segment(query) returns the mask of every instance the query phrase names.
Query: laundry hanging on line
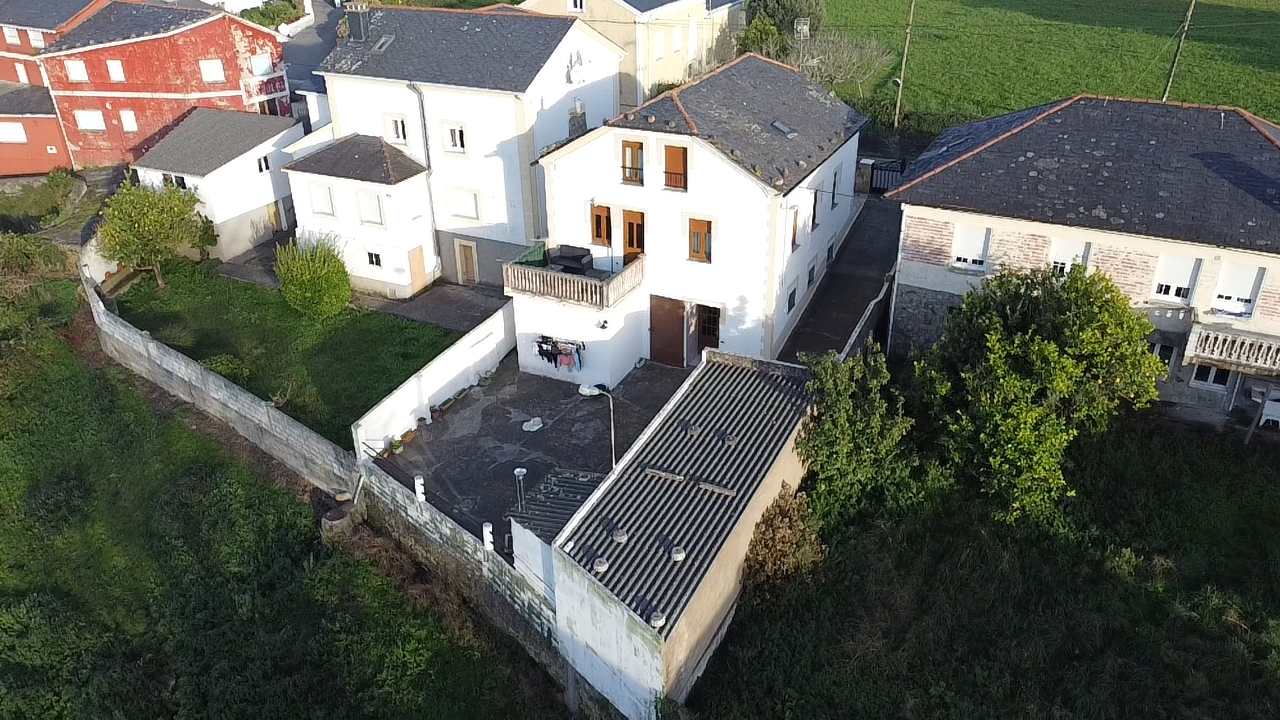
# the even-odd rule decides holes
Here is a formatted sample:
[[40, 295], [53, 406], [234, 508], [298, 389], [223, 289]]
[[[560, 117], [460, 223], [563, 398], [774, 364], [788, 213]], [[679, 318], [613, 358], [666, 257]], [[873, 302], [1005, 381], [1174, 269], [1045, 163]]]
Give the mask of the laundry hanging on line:
[[538, 354], [543, 360], [556, 367], [574, 372], [582, 370], [582, 352], [585, 346], [581, 342], [558, 340], [545, 336], [540, 336], [535, 342]]

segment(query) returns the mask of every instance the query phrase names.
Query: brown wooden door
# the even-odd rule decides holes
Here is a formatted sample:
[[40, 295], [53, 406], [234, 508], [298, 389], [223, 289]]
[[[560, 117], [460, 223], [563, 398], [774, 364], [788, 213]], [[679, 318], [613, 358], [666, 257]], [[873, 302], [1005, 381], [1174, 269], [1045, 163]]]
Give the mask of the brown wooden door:
[[475, 245], [469, 242], [455, 241], [456, 245], [459, 279], [462, 284], [473, 284], [478, 283], [478, 265]]
[[625, 234], [624, 262], [629, 262], [635, 257], [644, 252], [644, 213], [640, 212], [623, 210], [623, 218]]
[[650, 359], [655, 362], [675, 367], [685, 367], [685, 307], [683, 301], [657, 296], [651, 296], [650, 317], [650, 328], [651, 336]]
[[424, 254], [422, 245], [411, 250], [408, 257], [412, 292], [416, 292], [426, 287], [428, 281], [424, 263]]

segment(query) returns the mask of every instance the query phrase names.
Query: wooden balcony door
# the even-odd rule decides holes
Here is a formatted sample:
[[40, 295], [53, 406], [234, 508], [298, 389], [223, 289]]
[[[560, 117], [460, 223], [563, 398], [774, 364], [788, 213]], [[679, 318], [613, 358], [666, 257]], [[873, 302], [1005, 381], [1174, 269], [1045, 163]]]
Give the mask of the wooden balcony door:
[[623, 210], [623, 219], [625, 235], [624, 262], [629, 262], [644, 252], [644, 213], [635, 211]]
[[651, 299], [650, 312], [650, 359], [655, 362], [674, 367], [685, 367], [686, 328], [685, 303], [681, 301], [654, 295]]

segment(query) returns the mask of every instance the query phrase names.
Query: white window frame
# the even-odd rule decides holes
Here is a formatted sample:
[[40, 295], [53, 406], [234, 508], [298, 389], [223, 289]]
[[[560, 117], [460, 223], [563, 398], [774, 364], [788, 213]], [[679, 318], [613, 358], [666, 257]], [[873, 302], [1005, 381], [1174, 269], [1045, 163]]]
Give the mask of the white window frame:
[[117, 83], [121, 83], [126, 81], [126, 77], [122, 61], [117, 59], [107, 59], [106, 66], [108, 71], [109, 81]]
[[271, 74], [273, 69], [273, 65], [272, 58], [270, 53], [258, 53], [250, 57], [251, 71], [255, 77], [264, 77]]
[[398, 145], [408, 145], [408, 140], [407, 121], [406, 116], [399, 114], [384, 113], [384, 118], [387, 142]]
[[[356, 191], [356, 201], [359, 221], [364, 225], [385, 227], [385, 218], [381, 195], [375, 192], [367, 191]], [[377, 217], [371, 217], [375, 211]], [[373, 204], [368, 204], [371, 199]]]
[[[481, 214], [479, 193], [471, 190], [459, 188], [452, 188], [448, 191], [447, 200], [449, 205], [448, 210], [452, 217], [475, 221], [479, 221]], [[466, 209], [464, 205], [467, 197], [471, 199], [472, 212], [459, 212]]]
[[[1192, 364], [1190, 385], [1196, 388], [1225, 393], [1230, 385], [1232, 371], [1214, 366], [1198, 364]], [[1197, 379], [1200, 369], [1208, 368], [1207, 380]], [[1220, 377], [1224, 380], [1220, 385], [1213, 381]]]
[[26, 144], [28, 141], [24, 125], [20, 122], [5, 121], [0, 123], [0, 144]]
[[1222, 265], [1211, 306], [1215, 313], [1249, 319], [1253, 314], [1256, 301], [1266, 274], [1264, 267], [1227, 262]]
[[[107, 130], [104, 113], [99, 110], [75, 110], [73, 113], [76, 123], [77, 129], [83, 132], [104, 132]], [[96, 117], [96, 121], [86, 124], [85, 120]]]
[[[331, 187], [321, 183], [309, 182], [309, 200], [312, 213], [316, 215], [330, 217], [336, 217], [336, 214], [333, 201], [333, 195]], [[319, 197], [323, 202], [316, 203]], [[327, 203], [327, 208], [321, 207]]]
[[14, 63], [15, 71], [19, 84], [30, 84], [28, 72], [25, 66], [25, 63], [19, 61]]
[[6, 44], [16, 46], [21, 45], [21, 39], [19, 31], [16, 27], [8, 26], [3, 26], [3, 34]]
[[[1175, 303], [1186, 306], [1191, 304], [1200, 269], [1200, 259], [1181, 255], [1161, 254], [1157, 264], [1156, 272], [1151, 294], [1152, 298], [1158, 301]], [[1183, 270], [1189, 263], [1190, 271], [1184, 275]]]
[[991, 232], [989, 228], [974, 226], [956, 225], [954, 231], [951, 252], [952, 268], [974, 272], [986, 272], [989, 259]]
[[68, 59], [63, 61], [64, 68], [69, 82], [80, 83], [85, 83], [89, 82], [89, 78], [85, 64], [83, 60], [73, 59]]
[[270, 155], [265, 155], [257, 158], [257, 168], [259, 173], [270, 172], [271, 169], [270, 164]]
[[460, 154], [464, 154], [467, 152], [466, 143], [466, 128], [464, 124], [459, 122], [446, 121], [442, 123], [444, 141], [443, 148], [445, 152]]
[[27, 30], [27, 34], [30, 45], [34, 49], [41, 49], [45, 47], [45, 43], [43, 33], [38, 30]]
[[1064, 276], [1076, 265], [1087, 267], [1089, 255], [1091, 248], [1091, 243], [1086, 241], [1079, 241], [1057, 238], [1052, 240], [1049, 260], [1050, 266], [1054, 273], [1060, 276]]
[[127, 109], [123, 109], [119, 111], [119, 117], [122, 130], [127, 133], [134, 133], [138, 132], [138, 125], [135, 111]]
[[202, 81], [208, 84], [220, 84], [226, 82], [225, 71], [221, 59], [217, 58], [203, 59], [199, 61], [199, 67]]
[[586, 0], [568, 0], [568, 11], [574, 13], [585, 13], [585, 4]]

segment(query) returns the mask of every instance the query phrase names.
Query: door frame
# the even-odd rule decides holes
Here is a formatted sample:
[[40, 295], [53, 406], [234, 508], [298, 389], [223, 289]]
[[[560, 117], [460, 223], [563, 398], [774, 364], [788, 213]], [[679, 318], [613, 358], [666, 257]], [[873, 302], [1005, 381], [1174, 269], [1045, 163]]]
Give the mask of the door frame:
[[675, 305], [679, 305], [680, 313], [677, 324], [680, 353], [680, 362], [676, 367], [684, 368], [688, 366], [689, 354], [689, 305], [686, 301], [665, 296], [650, 294], [649, 336], [649, 359], [660, 364], [666, 364], [660, 359], [654, 357], [655, 315], [653, 311], [654, 301], [658, 300]]
[[[476, 242], [455, 238], [455, 262], [459, 284], [479, 284], [480, 280], [479, 275], [479, 262], [477, 246]], [[466, 279], [467, 275], [463, 269], [463, 254], [462, 249], [464, 246], [469, 247], [471, 251], [472, 265], [474, 269], [473, 280], [469, 282]]]

